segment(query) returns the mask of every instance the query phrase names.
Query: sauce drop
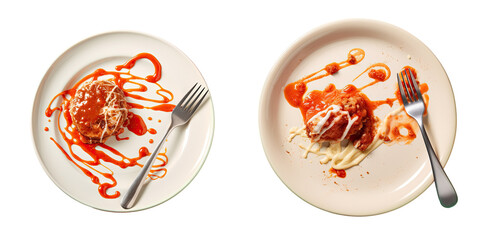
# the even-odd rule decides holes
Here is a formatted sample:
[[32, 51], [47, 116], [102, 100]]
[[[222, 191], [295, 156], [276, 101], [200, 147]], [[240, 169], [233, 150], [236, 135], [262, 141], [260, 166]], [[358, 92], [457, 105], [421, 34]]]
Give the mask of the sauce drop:
[[330, 167], [329, 172], [336, 175], [337, 177], [344, 178], [346, 177], [346, 171], [342, 169], [338, 170], [333, 168], [331, 168]]
[[146, 130], [151, 134], [156, 134], [157, 132], [155, 129], [151, 128]]
[[127, 125], [128, 130], [129, 130], [135, 134], [140, 136], [145, 134], [147, 131], [147, 127], [143, 119], [140, 115], [134, 114], [130, 112], [129, 115], [129, 120], [130, 122], [128, 126]]

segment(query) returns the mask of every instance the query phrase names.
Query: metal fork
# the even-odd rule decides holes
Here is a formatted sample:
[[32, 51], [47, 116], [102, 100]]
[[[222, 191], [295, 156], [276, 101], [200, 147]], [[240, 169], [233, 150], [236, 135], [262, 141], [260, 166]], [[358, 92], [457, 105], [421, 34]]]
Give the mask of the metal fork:
[[417, 121], [425, 143], [430, 160], [434, 177], [437, 193], [441, 204], [445, 207], [452, 207], [457, 203], [458, 199], [456, 192], [440, 163], [433, 149], [424, 127], [423, 122], [423, 117], [425, 110], [425, 106], [423, 97], [416, 80], [410, 69], [406, 69], [397, 74], [398, 85], [406, 113]]
[[[163, 144], [167, 137], [173, 129], [188, 122], [191, 118], [204, 99], [208, 92], [208, 88], [204, 93], [205, 88], [200, 85], [197, 82], [187, 93], [181, 100], [177, 105], [172, 112], [171, 117], [171, 122], [166, 134], [156, 147], [143, 167], [141, 171], [132, 184], [126, 193], [124, 197], [121, 202], [121, 206], [125, 209], [129, 209], [134, 206], [135, 201], [139, 194], [144, 184], [143, 184], [157, 156], [158, 152], [160, 148]], [[190, 93], [194, 90], [195, 90], [191, 95]], [[201, 90], [198, 94], [198, 92], [201, 88]]]

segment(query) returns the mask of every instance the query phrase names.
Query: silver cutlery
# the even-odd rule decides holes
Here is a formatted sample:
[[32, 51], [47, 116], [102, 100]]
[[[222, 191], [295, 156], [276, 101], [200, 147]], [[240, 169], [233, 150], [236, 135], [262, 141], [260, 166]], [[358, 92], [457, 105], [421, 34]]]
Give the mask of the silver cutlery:
[[197, 83], [196, 83], [179, 102], [172, 112], [171, 117], [171, 122], [169, 127], [163, 139], [159, 143], [151, 154], [148, 160], [143, 167], [141, 171], [132, 184], [121, 201], [121, 205], [124, 209], [128, 209], [132, 208], [144, 184], [144, 180], [145, 180], [157, 156], [159, 150], [165, 141], [167, 137], [172, 131], [175, 128], [188, 122], [196, 111], [202, 102], [209, 91], [204, 87]]
[[397, 74], [398, 85], [406, 113], [410, 116], [415, 119], [418, 124], [426, 146], [430, 161], [435, 182], [437, 193], [441, 204], [445, 207], [452, 207], [457, 203], [458, 199], [456, 192], [440, 163], [435, 153], [425, 130], [423, 123], [423, 117], [425, 110], [425, 105], [423, 97], [416, 80], [410, 69], [406, 69]]

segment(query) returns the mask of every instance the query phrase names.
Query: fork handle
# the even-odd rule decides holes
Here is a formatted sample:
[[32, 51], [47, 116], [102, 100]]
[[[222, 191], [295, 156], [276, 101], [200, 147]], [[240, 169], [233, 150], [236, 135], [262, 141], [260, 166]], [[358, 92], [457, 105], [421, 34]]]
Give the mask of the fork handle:
[[129, 209], [133, 207], [135, 201], [144, 185], [144, 181], [148, 175], [157, 156], [159, 150], [172, 130], [177, 126], [172, 124], [171, 124], [167, 131], [167, 132], [161, 141], [154, 150], [151, 154], [149, 158], [141, 170], [139, 174], [135, 179], [122, 200], [121, 203], [122, 208]]
[[434, 177], [435, 183], [436, 188], [439, 199], [442, 206], [447, 208], [452, 207], [457, 203], [458, 199], [456, 192], [453, 186], [440, 163], [434, 151], [427, 134], [423, 126], [423, 122], [419, 122], [420, 129], [425, 143], [431, 164]]

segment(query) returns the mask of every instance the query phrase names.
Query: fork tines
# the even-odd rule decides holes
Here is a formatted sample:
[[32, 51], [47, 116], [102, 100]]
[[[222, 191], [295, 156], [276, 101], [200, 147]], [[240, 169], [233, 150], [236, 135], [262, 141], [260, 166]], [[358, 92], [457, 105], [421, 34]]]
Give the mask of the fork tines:
[[423, 102], [423, 97], [417, 82], [411, 70], [408, 68], [409, 69], [404, 69], [404, 70], [397, 74], [397, 78], [400, 92], [401, 94], [402, 100], [404, 103], [414, 102], [420, 100]]
[[[209, 91], [209, 90], [197, 83], [186, 93], [186, 94], [177, 105], [184, 109], [186, 111], [192, 113], [196, 111], [196, 110], [202, 102], [205, 97]], [[194, 89], [195, 91], [190, 96], [190, 94]], [[200, 101], [196, 101], [198, 100], [201, 95]], [[196, 93], [200, 90], [198, 94]], [[187, 99], [185, 103], [183, 102]], [[192, 98], [194, 100], [191, 102]]]

